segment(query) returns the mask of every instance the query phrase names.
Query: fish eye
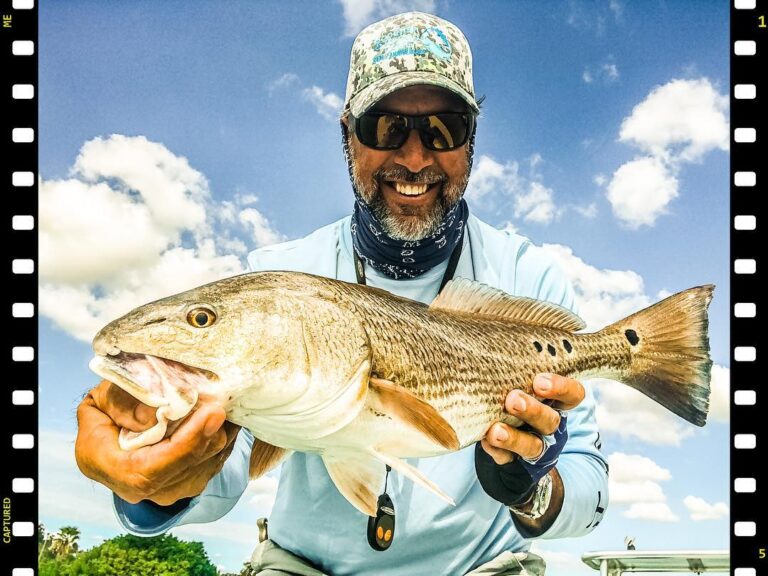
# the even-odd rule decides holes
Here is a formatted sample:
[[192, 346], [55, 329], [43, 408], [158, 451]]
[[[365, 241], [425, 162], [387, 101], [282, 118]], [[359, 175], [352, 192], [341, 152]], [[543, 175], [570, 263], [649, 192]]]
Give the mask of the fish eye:
[[197, 328], [206, 328], [214, 324], [217, 318], [215, 312], [207, 308], [200, 307], [191, 310], [186, 317], [189, 324]]

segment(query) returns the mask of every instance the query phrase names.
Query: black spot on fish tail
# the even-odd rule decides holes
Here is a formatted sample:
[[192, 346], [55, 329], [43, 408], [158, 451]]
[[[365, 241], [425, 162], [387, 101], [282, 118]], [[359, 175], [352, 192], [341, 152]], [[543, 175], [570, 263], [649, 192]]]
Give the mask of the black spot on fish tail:
[[547, 349], [549, 353], [551, 356], [555, 356], [556, 355], [556, 351], [553, 345], [549, 344], [547, 345]]
[[638, 344], [640, 338], [639, 337], [635, 331], [631, 329], [627, 329], [625, 332], [625, 335], [627, 339], [632, 346], [634, 346]]
[[571, 353], [573, 349], [573, 348], [571, 344], [568, 340], [564, 339], [562, 342], [565, 349], [568, 353]]
[[541, 344], [537, 341], [534, 341], [533, 344], [537, 351], [538, 352], [542, 352], [543, 348]]

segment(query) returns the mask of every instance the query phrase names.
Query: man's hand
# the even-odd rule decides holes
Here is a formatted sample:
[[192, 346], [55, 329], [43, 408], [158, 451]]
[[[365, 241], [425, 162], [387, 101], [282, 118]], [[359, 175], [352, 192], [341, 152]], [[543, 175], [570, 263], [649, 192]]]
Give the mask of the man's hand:
[[[511, 415], [518, 417], [535, 431], [542, 435], [554, 434], [560, 423], [560, 413], [556, 410], [569, 410], [575, 407], [584, 399], [585, 391], [583, 386], [579, 381], [552, 374], [539, 374], [534, 379], [533, 386], [535, 397], [518, 390], [511, 391], [507, 396], [505, 402], [505, 410]], [[489, 430], [485, 438], [481, 441], [483, 449], [490, 455], [497, 464], [503, 465], [513, 460], [518, 455], [524, 458], [533, 459], [541, 453], [543, 446], [541, 437], [536, 434], [500, 423], [496, 423]], [[549, 406], [540, 400], [547, 400]]]
[[183, 498], [196, 496], [201, 493], [210, 479], [220, 471], [232, 450], [240, 426], [225, 422], [225, 412], [221, 407], [202, 405], [177, 427], [172, 434], [155, 445], [143, 447], [134, 451], [123, 451], [118, 444], [118, 435], [122, 427], [138, 433], [156, 424], [155, 409], [140, 402], [114, 384], [105, 380], [88, 393], [77, 409], [78, 431], [75, 448], [77, 464], [84, 475], [105, 485], [126, 501], [134, 503], [147, 499], [165, 507]]
[[[505, 411], [523, 421], [524, 426], [521, 430], [498, 422], [490, 428], [485, 438], [476, 446], [475, 461], [478, 478], [485, 491], [495, 499], [519, 511], [513, 515], [522, 534], [526, 537], [532, 537], [542, 534], [551, 526], [561, 510], [564, 496], [564, 487], [555, 465], [568, 437], [565, 417], [557, 410], [570, 410], [584, 400], [585, 392], [583, 385], [578, 381], [551, 374], [540, 374], [535, 377], [533, 385], [534, 397], [517, 389], [509, 393], [505, 400]], [[533, 496], [538, 480], [548, 473], [552, 480], [552, 493], [548, 508], [540, 518], [529, 518], [519, 513], [530, 513], [533, 506]], [[552, 445], [547, 446], [542, 436], [547, 436]]]

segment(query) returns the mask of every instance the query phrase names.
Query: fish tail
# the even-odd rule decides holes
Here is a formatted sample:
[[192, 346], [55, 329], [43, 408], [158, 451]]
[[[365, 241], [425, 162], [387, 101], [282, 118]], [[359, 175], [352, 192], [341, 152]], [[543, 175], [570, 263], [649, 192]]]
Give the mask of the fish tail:
[[630, 351], [630, 363], [621, 374], [621, 381], [636, 389], [688, 421], [702, 427], [706, 421], [709, 405], [711, 369], [712, 363], [709, 353], [708, 324], [707, 309], [712, 298], [714, 285], [704, 285], [680, 292], [605, 328], [602, 332], [616, 334], [623, 338]]

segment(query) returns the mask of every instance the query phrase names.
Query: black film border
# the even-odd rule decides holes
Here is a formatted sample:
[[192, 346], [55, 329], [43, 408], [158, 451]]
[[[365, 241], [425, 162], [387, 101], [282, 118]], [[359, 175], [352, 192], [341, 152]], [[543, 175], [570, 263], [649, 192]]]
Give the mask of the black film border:
[[35, 0], [1, 0], [0, 49], [2, 64], [0, 79], [0, 135], [2, 139], [3, 225], [4, 308], [10, 335], [3, 353], [4, 375], [0, 404], [4, 419], [0, 439], [0, 496], [2, 500], [3, 524], [0, 542], [0, 575], [5, 576], [34, 576], [37, 572], [38, 488], [38, 367], [37, 284], [38, 122], [38, 10]]
[[730, 451], [731, 473], [731, 510], [730, 539], [731, 571], [734, 576], [755, 576], [768, 572], [768, 541], [762, 525], [761, 509], [765, 507], [759, 491], [762, 473], [760, 467], [768, 453], [764, 445], [768, 437], [761, 439], [761, 401], [760, 354], [764, 349], [763, 331], [758, 329], [758, 311], [768, 304], [760, 301], [760, 295], [767, 292], [760, 286], [759, 243], [759, 226], [762, 221], [760, 193], [765, 186], [765, 176], [759, 168], [765, 166], [766, 148], [762, 143], [768, 134], [761, 108], [765, 108], [768, 37], [766, 0], [731, 0], [730, 42], [731, 84], [730, 88], [731, 130], [730, 204], [731, 304], [730, 338], [731, 356], [731, 446]]

